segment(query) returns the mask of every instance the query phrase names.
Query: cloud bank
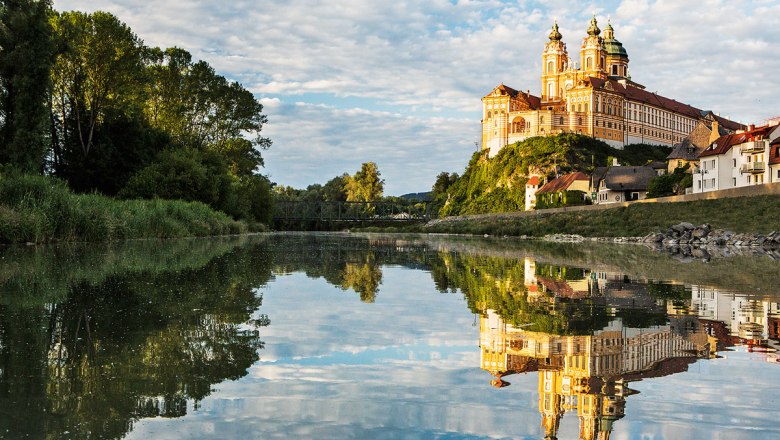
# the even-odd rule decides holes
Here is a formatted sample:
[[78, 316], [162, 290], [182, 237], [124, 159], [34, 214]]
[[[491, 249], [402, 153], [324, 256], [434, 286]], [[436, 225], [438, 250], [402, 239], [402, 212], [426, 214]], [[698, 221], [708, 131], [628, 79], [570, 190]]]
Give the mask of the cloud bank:
[[780, 86], [771, 73], [780, 70], [780, 59], [770, 52], [780, 41], [780, 29], [772, 18], [780, 16], [780, 2], [775, 0], [743, 1], [702, 0], [693, 7], [686, 2], [631, 0], [574, 5], [569, 2], [474, 0], [388, 2], [341, 0], [322, 2], [305, 0], [216, 2], [171, 0], [167, 2], [55, 0], [57, 10], [107, 10], [126, 22], [148, 45], [183, 47], [213, 65], [220, 73], [243, 84], [264, 101], [269, 120], [266, 130], [275, 145], [266, 154], [266, 171], [277, 183], [299, 187], [322, 182], [345, 172], [354, 173], [363, 161], [376, 161], [386, 181], [386, 193], [395, 194], [428, 190], [439, 171], [462, 171], [480, 135], [480, 98], [500, 83], [538, 94], [541, 51], [552, 20], [556, 18], [574, 59], [591, 14], [595, 12], [603, 29], [609, 15], [617, 37], [628, 50], [632, 77], [652, 91], [749, 124], [780, 114], [776, 99]]

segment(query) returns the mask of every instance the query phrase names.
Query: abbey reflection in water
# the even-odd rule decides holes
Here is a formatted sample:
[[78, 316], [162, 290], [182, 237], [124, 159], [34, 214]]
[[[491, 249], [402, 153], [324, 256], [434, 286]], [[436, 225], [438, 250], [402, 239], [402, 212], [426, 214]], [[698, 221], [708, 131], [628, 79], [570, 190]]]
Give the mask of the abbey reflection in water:
[[[609, 323], [595, 326], [589, 334], [558, 334], [535, 330], [539, 322], [508, 323], [514, 316], [502, 316], [492, 309], [480, 310], [480, 367], [493, 375], [492, 386], [501, 387], [511, 385], [504, 378], [513, 374], [537, 372], [539, 407], [545, 438], [556, 438], [562, 417], [568, 412], [579, 419], [579, 439], [609, 439], [614, 422], [624, 417], [626, 397], [637, 392], [629, 388], [630, 382], [684, 372], [692, 362], [717, 356], [715, 351], [739, 344], [767, 351], [767, 361], [776, 362], [775, 348], [778, 337], [778, 303], [752, 299], [714, 288], [692, 287], [690, 300], [683, 300], [686, 290], [671, 286], [632, 282], [623, 274], [591, 271], [538, 264], [527, 257], [524, 262], [524, 287], [516, 294], [524, 295], [529, 304], [542, 304], [552, 312], [559, 303], [586, 301], [608, 310]], [[665, 315], [663, 320], [657, 320], [659, 311]]]
[[[123, 437], [143, 418], [178, 418], [192, 413], [222, 382], [243, 378], [264, 354], [263, 291], [273, 279], [300, 273], [326, 287], [332, 285], [368, 304], [359, 304], [364, 310], [382, 307], [383, 294], [393, 291], [383, 273], [389, 267], [426, 272], [434, 284], [422, 289], [463, 298], [471, 311], [480, 315], [482, 367], [494, 376], [476, 371], [497, 386], [509, 384], [511, 372], [539, 374], [540, 416], [552, 436], [564, 413], [579, 415], [585, 434], [608, 433], [612, 423], [621, 417], [631, 381], [679, 372], [698, 359], [712, 357], [714, 351], [741, 344], [768, 351], [777, 345], [778, 308], [774, 277], [761, 277], [761, 273], [776, 273], [777, 264], [768, 259], [752, 259], [749, 264], [761, 271], [739, 273], [739, 282], [760, 296], [735, 295], [709, 276], [715, 271], [724, 279], [734, 279], [733, 265], [713, 261], [702, 269], [696, 262], [681, 267], [688, 272], [678, 275], [668, 258], [641, 249], [609, 247], [601, 254], [598, 246], [579, 247], [526, 243], [529, 249], [518, 249], [501, 242], [314, 235], [291, 235], [222, 240], [143, 242], [85, 247], [76, 244], [43, 249], [3, 248], [0, 272], [0, 433], [21, 433], [33, 438], [53, 438], [63, 432], [107, 438]], [[659, 270], [678, 282], [661, 284], [645, 281], [656, 277]], [[350, 325], [377, 326], [354, 319]], [[627, 276], [635, 268], [651, 271]]]

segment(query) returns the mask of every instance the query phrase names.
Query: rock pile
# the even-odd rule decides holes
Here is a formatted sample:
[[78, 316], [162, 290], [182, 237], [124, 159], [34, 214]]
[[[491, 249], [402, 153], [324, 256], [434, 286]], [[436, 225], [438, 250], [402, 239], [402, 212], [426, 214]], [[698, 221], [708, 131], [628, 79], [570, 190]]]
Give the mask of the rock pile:
[[738, 234], [732, 231], [718, 229], [712, 230], [709, 224], [695, 226], [690, 223], [684, 222], [672, 226], [664, 232], [651, 233], [642, 240], [646, 243], [657, 243], [666, 246], [686, 245], [697, 246], [724, 246], [747, 247], [757, 247], [767, 249], [775, 249], [780, 248], [780, 232], [774, 231], [767, 235], [756, 233], [748, 233]]

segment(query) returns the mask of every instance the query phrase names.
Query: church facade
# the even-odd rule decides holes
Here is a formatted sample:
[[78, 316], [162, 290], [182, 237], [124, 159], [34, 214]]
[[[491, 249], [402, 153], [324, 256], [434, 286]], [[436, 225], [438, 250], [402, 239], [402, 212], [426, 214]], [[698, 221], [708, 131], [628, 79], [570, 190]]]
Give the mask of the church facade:
[[644, 86], [633, 81], [629, 73], [629, 58], [623, 45], [616, 39], [611, 24], [606, 25], [603, 34], [594, 16], [581, 45], [579, 64], [572, 61], [556, 22], [553, 26], [542, 54], [541, 95], [537, 96], [500, 84], [483, 98], [482, 146], [492, 157], [504, 146], [531, 137], [569, 132], [590, 135], [618, 148], [631, 143], [661, 144], [671, 146], [680, 142], [694, 129], [698, 121], [708, 116], [717, 120], [723, 128], [731, 131], [743, 128], [742, 125], [700, 109], [647, 91]]

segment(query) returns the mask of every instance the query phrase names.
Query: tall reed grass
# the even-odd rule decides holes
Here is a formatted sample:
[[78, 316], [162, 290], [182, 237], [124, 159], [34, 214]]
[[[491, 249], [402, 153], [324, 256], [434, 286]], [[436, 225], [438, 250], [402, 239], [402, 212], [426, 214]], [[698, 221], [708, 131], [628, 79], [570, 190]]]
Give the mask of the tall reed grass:
[[203, 203], [172, 200], [119, 200], [96, 194], [81, 195], [72, 193], [62, 181], [51, 177], [30, 175], [0, 175], [0, 243], [42, 243], [56, 241], [108, 241], [143, 238], [172, 238], [246, 233], [248, 228], [245, 223], [234, 220], [224, 213], [215, 211]]

